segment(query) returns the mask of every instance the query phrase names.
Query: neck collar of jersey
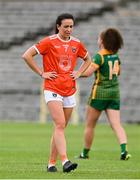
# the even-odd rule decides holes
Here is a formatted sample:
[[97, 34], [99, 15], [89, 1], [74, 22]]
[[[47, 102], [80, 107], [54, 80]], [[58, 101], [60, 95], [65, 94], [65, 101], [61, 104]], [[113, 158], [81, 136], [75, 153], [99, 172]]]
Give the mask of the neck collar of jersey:
[[64, 40], [60, 38], [59, 34], [57, 34], [58, 39], [63, 42], [67, 42], [71, 41], [71, 35], [69, 39], [70, 40]]
[[101, 49], [99, 52], [103, 55], [110, 54], [114, 54], [112, 52], [107, 50], [108, 49]]

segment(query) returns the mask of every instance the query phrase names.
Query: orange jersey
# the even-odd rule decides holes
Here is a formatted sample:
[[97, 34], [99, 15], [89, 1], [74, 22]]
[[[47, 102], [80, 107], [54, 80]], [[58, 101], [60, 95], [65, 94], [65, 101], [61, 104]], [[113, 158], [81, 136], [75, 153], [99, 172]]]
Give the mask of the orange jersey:
[[74, 69], [76, 65], [76, 62], [78, 57], [82, 58], [82, 59], [86, 57], [88, 52], [87, 51], [83, 44], [77, 39], [73, 37], [70, 37], [70, 40], [66, 41], [62, 40], [56, 33], [55, 35], [49, 36], [40, 41], [39, 43], [34, 46], [37, 52], [43, 56], [43, 64], [44, 72], [50, 72], [54, 71], [56, 72], [58, 76], [52, 80], [46, 79], [44, 81], [44, 89], [46, 90], [50, 90], [59, 94], [63, 96], [69, 96], [75, 93], [76, 89], [76, 85], [75, 82], [70, 75], [71, 73]]

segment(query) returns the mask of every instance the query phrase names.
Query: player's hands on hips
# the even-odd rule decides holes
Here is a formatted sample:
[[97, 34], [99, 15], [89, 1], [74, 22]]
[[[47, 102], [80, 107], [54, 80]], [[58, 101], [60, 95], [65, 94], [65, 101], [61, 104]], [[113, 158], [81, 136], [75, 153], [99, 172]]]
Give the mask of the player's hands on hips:
[[71, 76], [74, 80], [75, 80], [79, 78], [81, 74], [79, 71], [74, 71], [70, 74]]
[[43, 72], [42, 74], [42, 78], [52, 80], [57, 77], [57, 73], [54, 71], [52, 72]]

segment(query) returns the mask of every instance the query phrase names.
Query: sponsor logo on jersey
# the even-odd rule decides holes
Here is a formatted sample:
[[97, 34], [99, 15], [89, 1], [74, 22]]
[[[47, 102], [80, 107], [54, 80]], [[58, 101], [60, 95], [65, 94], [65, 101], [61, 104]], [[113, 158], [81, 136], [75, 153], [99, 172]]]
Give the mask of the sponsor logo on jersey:
[[66, 71], [70, 70], [72, 61], [72, 57], [67, 55], [61, 55], [60, 57], [59, 66], [62, 70]]

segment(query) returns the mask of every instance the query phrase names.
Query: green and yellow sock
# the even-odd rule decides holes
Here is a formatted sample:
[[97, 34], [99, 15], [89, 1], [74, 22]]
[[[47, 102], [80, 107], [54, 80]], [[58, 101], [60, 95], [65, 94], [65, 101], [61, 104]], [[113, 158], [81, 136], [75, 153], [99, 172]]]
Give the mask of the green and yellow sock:
[[82, 157], [88, 157], [88, 152], [89, 154], [90, 149], [84, 148], [81, 154]]
[[120, 145], [121, 149], [121, 154], [125, 153], [127, 150], [128, 152], [127, 148], [127, 144], [125, 143], [124, 143]]

